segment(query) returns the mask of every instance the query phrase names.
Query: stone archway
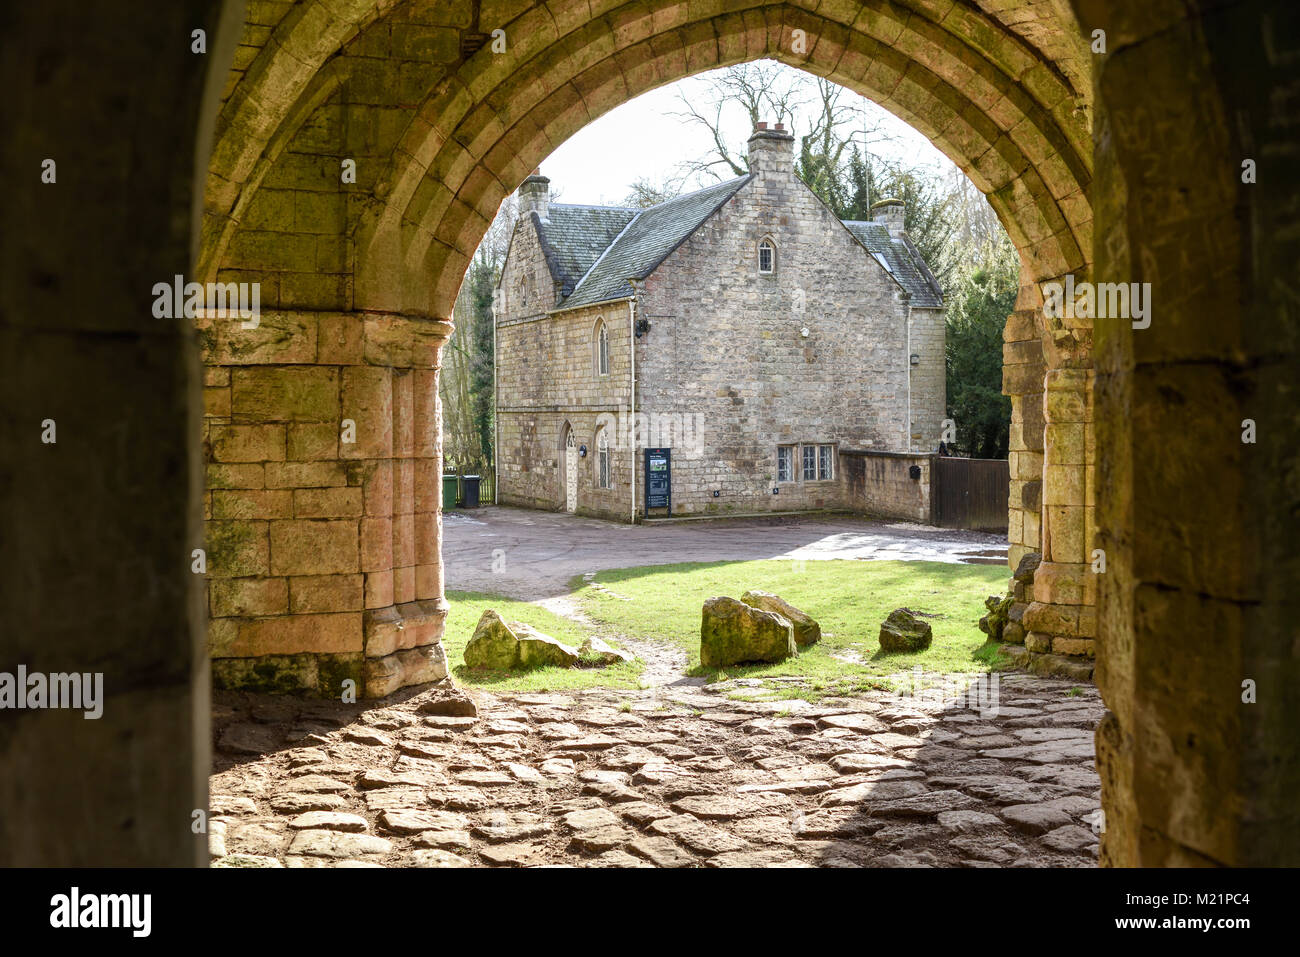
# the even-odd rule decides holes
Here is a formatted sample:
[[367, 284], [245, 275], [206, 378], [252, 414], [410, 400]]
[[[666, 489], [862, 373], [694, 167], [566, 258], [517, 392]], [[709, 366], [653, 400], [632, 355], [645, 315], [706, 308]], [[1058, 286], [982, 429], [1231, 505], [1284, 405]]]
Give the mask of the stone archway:
[[[1020, 250], [1027, 278], [1090, 277], [1092, 257], [1107, 278], [1150, 279], [1166, 298], [1150, 330], [1098, 329], [1096, 484], [1072, 449], [1061, 479], [1095, 485], [1108, 571], [1100, 581], [1098, 678], [1113, 714], [1099, 733], [1108, 863], [1292, 863], [1298, 860], [1295, 609], [1295, 464], [1293, 215], [1297, 177], [1284, 95], [1300, 82], [1283, 0], [1131, 5], [1091, 0], [1031, 5], [941, 1], [530, 4], [529, 0], [435, 3], [358, 0], [250, 6], [217, 117], [198, 256], [190, 256], [184, 223], [204, 96], [189, 54], [159, 55], [194, 22], [217, 31], [219, 4], [194, 0], [105, 47], [119, 23], [64, 33], [57, 3], [24, 13], [14, 37], [58, 37], [68, 63], [114, 65], [104, 76], [54, 70], [41, 42], [7, 44], [5, 64], [23, 77], [45, 77], [20, 124], [66, 156], [81, 152], [87, 130], [67, 106], [102, 94], [107, 117], [145, 83], [177, 93], [153, 123], [132, 126], [132, 156], [166, 158], [142, 177], [131, 162], [77, 180], [104, 218], [44, 232], [50, 249], [8, 256], [4, 332], [17, 355], [33, 305], [52, 324], [26, 366], [41, 375], [5, 405], [37, 420], [67, 387], [69, 368], [132, 370], [134, 420], [122, 439], [83, 429], [91, 469], [5, 434], [18, 480], [1, 484], [14, 546], [3, 550], [24, 600], [3, 602], [20, 655], [69, 671], [99, 660], [132, 699], [96, 730], [40, 749], [44, 728], [0, 739], [6, 760], [25, 761], [22, 741], [42, 750], [41, 775], [3, 793], [10, 862], [193, 863], [202, 852], [185, 827], [204, 778], [202, 622], [187, 561], [200, 495], [208, 520], [232, 522], [225, 562], [249, 562], [250, 575], [218, 575], [239, 613], [213, 619], [213, 648], [307, 656], [315, 676], [365, 675], [366, 662], [435, 644], [440, 623], [436, 507], [426, 476], [438, 474], [435, 371], [459, 277], [494, 207], [561, 138], [634, 93], [711, 66], [771, 55], [873, 96], [927, 134], [987, 192]], [[1054, 453], [1029, 416], [1044, 369], [1058, 370], [1063, 448], [1086, 417], [1092, 330], [1043, 322], [1037, 285], [1026, 283], [1008, 329], [1007, 388], [1019, 401], [1022, 547], [1033, 544], [1032, 515], [1048, 515], [1041, 542], [1087, 541], [1087, 503], [1034, 506], [1031, 484], [1050, 475]], [[135, 288], [174, 274], [188, 260], [194, 278], [263, 283], [263, 332], [238, 342], [205, 324], [207, 441], [260, 459], [212, 463], [228, 477], [192, 487], [185, 341], [141, 326]], [[404, 625], [412, 601], [427, 618], [422, 644], [369, 658], [366, 614]], [[92, 244], [130, 266], [133, 281], [63, 282], [48, 261], [81, 262]], [[303, 544], [296, 522], [343, 523], [322, 536], [342, 556], [326, 570], [271, 564]], [[116, 769], [96, 779], [144, 782], [70, 809], [66, 784], [107, 761]], [[329, 451], [342, 418], [360, 425], [364, 449]], [[135, 567], [151, 602], [128, 604], [115, 574]], [[16, 203], [5, 236], [25, 237], [38, 209]], [[153, 347], [144, 365], [119, 356], [124, 335]], [[336, 631], [301, 628], [307, 615], [347, 615]], [[39, 611], [101, 608], [95, 626]], [[1094, 62], [1084, 37], [1105, 29], [1110, 53]], [[506, 29], [508, 58], [492, 60], [492, 30]], [[1259, 163], [1259, 185], [1242, 189], [1241, 162]], [[340, 166], [355, 163], [355, 189], [341, 189]], [[1255, 444], [1240, 441], [1244, 419], [1261, 426]], [[1243, 707], [1242, 682], [1256, 681], [1259, 696]], [[32, 179], [20, 164], [6, 182]], [[27, 517], [57, 515], [56, 528]]]
[[[1101, 581], [1121, 610], [1114, 634], [1132, 636], [1134, 609], [1122, 530], [1135, 527], [1132, 514], [1114, 515], [1104, 536], [1097, 535], [1091, 322], [1044, 318], [1041, 286], [1055, 279], [1092, 279], [1092, 145], [1105, 151], [1143, 141], [1139, 123], [1126, 119], [1093, 131], [1094, 80], [1105, 102], [1105, 79], [1088, 48], [1092, 22], [1078, 23], [1063, 3], [997, 12], [978, 3], [604, 3], [547, 6], [519, 3], [348, 5], [341, 13], [297, 5], [278, 23], [258, 24], [233, 77], [209, 179], [203, 265], [210, 276], [259, 275], [277, 284], [277, 302], [291, 324], [311, 315], [346, 337], [360, 332], [364, 362], [391, 362], [369, 343], [377, 326], [429, 331], [432, 362], [460, 278], [497, 205], [556, 144], [604, 111], [645, 90], [700, 70], [766, 55], [809, 70], [875, 99], [926, 134], [985, 191], [1022, 255], [1024, 286], [1006, 331], [1004, 388], [1013, 398], [1011, 534], [1013, 557], [1037, 549], [1043, 557], [1026, 623], [1038, 649], [1090, 654], [1096, 627], [1093, 545], [1112, 541], [1112, 571]], [[1201, 67], [1161, 65], [1169, 90], [1198, 89], [1198, 101], [1214, 101], [1224, 82], [1203, 65], [1208, 47], [1180, 4], [1161, 4], [1149, 18], [1129, 23], [1111, 4], [1080, 2], [1074, 7], [1108, 34], [1113, 62], [1148, 61], [1130, 48], [1159, 26], [1184, 24]], [[1149, 199], [1112, 172], [1106, 262], [1121, 277], [1141, 275], [1152, 251], [1129, 246], [1122, 203]], [[1136, 72], [1126, 74], [1115, 117], [1150, 116]], [[1143, 860], [1132, 833], [1107, 841], [1117, 860]], [[341, 194], [333, 180], [337, 163], [356, 161], [356, 188]], [[284, 234], [267, 226], [282, 219], [291, 192], [295, 226]], [[1251, 36], [1255, 47], [1270, 45], [1279, 71], [1288, 62], [1272, 40]], [[1111, 360], [1106, 388], [1123, 381], [1123, 359]], [[268, 272], [267, 233], [285, 253]], [[1119, 670], [1118, 658], [1102, 657], [1103, 683]], [[1131, 728], [1138, 718], [1121, 708], [1113, 728]], [[1140, 427], [1124, 419], [1114, 449]], [[320, 232], [307, 236], [296, 226], [300, 211]], [[1205, 856], [1228, 861], [1236, 853], [1219, 845]], [[1268, 3], [1225, 7], [1265, 11]], [[1130, 748], [1121, 729], [1114, 747]]]
[[[1090, 70], [1077, 27], [1064, 11], [1010, 24], [965, 4], [607, 3], [575, 6], [409, 2], [376, 8], [359, 2], [333, 14], [293, 9], [275, 23], [258, 24], [231, 79], [209, 175], [201, 273], [218, 281], [259, 280], [276, 306], [255, 333], [204, 326], [213, 401], [206, 423], [217, 472], [210, 492], [213, 534], [253, 560], [217, 563], [212, 644], [218, 682], [239, 687], [263, 682], [268, 658], [289, 683], [320, 694], [392, 652], [372, 635], [371, 621], [403, 621], [402, 602], [440, 602], [436, 581], [436, 497], [420, 494], [419, 475], [438, 473], [436, 446], [419, 451], [414, 492], [395, 485], [391, 517], [383, 494], [368, 491], [412, 454], [394, 443], [401, 411], [392, 370], [432, 368], [415, 395], [431, 395], [450, 310], [470, 257], [501, 202], [554, 146], [609, 109], [651, 88], [707, 69], [761, 57], [777, 58], [868, 95], [926, 134], [985, 191], [1020, 250], [1025, 283], [1009, 326], [1007, 390], [1013, 396], [1012, 560], [1043, 548], [1047, 561], [1026, 620], [1036, 649], [1090, 654], [1094, 629], [1083, 563], [1090, 509], [1082, 439], [1048, 450], [1042, 436], [1081, 432], [1087, 423], [1043, 421], [1044, 368], [1074, 370], [1053, 379], [1055, 416], [1087, 406], [1091, 337], [1088, 324], [1043, 323], [1039, 283], [1090, 273]], [[330, 414], [356, 422], [366, 439], [351, 450], [331, 444]], [[416, 516], [416, 576], [404, 578], [403, 510]], [[436, 613], [428, 617], [424, 640], [437, 643]], [[414, 336], [424, 343], [418, 356], [402, 350]], [[1049, 499], [1040, 511], [1044, 475]]]

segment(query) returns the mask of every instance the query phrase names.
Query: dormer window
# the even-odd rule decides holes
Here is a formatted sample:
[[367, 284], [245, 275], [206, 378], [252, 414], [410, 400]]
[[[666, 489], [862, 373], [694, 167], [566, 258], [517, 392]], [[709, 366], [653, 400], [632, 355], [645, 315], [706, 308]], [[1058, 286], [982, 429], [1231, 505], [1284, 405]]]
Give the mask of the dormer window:
[[775, 273], [775, 246], [770, 240], [764, 239], [759, 243], [758, 250], [758, 270], [760, 274], [769, 275]]

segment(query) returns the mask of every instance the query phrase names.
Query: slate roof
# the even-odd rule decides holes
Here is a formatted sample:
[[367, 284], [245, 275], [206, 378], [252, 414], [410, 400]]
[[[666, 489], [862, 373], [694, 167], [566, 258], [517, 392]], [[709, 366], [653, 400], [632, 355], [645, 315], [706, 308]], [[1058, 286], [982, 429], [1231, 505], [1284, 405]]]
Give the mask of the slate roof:
[[891, 274], [910, 295], [910, 303], [913, 307], [938, 309], [943, 306], [941, 289], [916, 249], [904, 238], [895, 239], [891, 237], [886, 226], [882, 223], [863, 221], [843, 221], [846, 227]]
[[[751, 174], [690, 193], [645, 209], [559, 204], [550, 204], [546, 221], [532, 214], [549, 267], [561, 289], [561, 308], [569, 308], [629, 297], [634, 293], [628, 279], [642, 280], [651, 273], [714, 212], [753, 178]], [[915, 247], [904, 236], [894, 240], [883, 223], [846, 220], [843, 224], [910, 296], [912, 307], [943, 308], [941, 289]]]
[[628, 279], [642, 280], [656, 268], [715, 211], [753, 177], [748, 175], [669, 200], [638, 212], [593, 265], [562, 304], [563, 309], [632, 296], [633, 291]]
[[553, 276], [560, 285], [562, 298], [569, 296], [579, 281], [639, 211], [629, 208], [552, 204], [549, 208], [547, 221], [543, 223], [535, 213], [531, 214]]

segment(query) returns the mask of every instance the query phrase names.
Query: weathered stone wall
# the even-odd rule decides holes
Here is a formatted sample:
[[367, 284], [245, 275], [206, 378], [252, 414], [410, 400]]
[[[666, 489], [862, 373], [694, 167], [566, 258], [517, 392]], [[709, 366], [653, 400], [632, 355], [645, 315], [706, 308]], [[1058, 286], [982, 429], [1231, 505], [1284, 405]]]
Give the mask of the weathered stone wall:
[[[828, 481], [803, 481], [797, 451], [794, 482], [777, 482], [777, 445], [802, 444], [894, 450], [906, 448], [909, 363], [906, 326], [908, 311], [903, 290], [794, 174], [790, 136], [758, 133], [749, 143], [757, 174], [664, 261], [639, 289], [638, 316], [651, 322], [650, 331], [638, 342], [638, 407], [651, 414], [681, 416], [703, 426], [696, 446], [673, 451], [673, 514], [831, 508], [845, 504], [839, 475]], [[776, 246], [776, 270], [771, 276], [757, 272], [757, 246], [766, 237]], [[936, 423], [940, 417], [932, 410], [915, 418]]]
[[907, 449], [924, 452], [936, 451], [942, 435], [943, 421], [947, 416], [946, 395], [946, 327], [944, 310], [913, 307], [910, 312], [910, 342], [908, 348], [908, 362], [912, 354], [918, 357], [918, 364], [910, 366], [911, 395], [909, 404], [911, 411], [911, 429]]
[[[1300, 618], [1300, 526], [1295, 482], [1300, 466], [1295, 287], [1300, 244], [1294, 225], [1300, 190], [1294, 119], [1300, 64], [1294, 53], [1294, 4], [1280, 0], [1203, 5], [1193, 14], [1184, 4], [1160, 1], [1144, 5], [1077, 3], [1086, 29], [1105, 28], [1116, 41], [1097, 69], [1097, 274], [1102, 280], [1152, 283], [1151, 325], [1097, 321], [1096, 380], [1098, 546], [1106, 552], [1107, 570], [1099, 578], [1096, 679], [1110, 711], [1097, 732], [1097, 761], [1103, 785], [1102, 863], [1123, 866], [1294, 866], [1300, 862], [1300, 707], [1296, 623]], [[1244, 180], [1246, 160], [1257, 164], [1255, 183]], [[1253, 442], [1247, 440], [1246, 419], [1258, 426]]]
[[[925, 524], [932, 523], [932, 502], [931, 495], [934, 454], [855, 451], [840, 453], [841, 472], [845, 488], [845, 507], [874, 516], [904, 519]], [[912, 478], [909, 471], [914, 465], [920, 469], [920, 478]]]
[[267, 688], [340, 696], [350, 678], [358, 695], [380, 696], [402, 685], [445, 677], [446, 667], [439, 642], [446, 610], [442, 592], [440, 513], [441, 448], [437, 386], [439, 352], [450, 328], [442, 323], [345, 313], [267, 312], [256, 329], [244, 329], [237, 318], [203, 318], [198, 322], [206, 365], [204, 439], [208, 473], [205, 503], [210, 652], [217, 686]]
[[1015, 569], [1025, 554], [1041, 551], [1042, 482], [1044, 441], [1043, 378], [1046, 370], [1040, 333], [1041, 316], [1031, 304], [1036, 295], [1022, 288], [1017, 310], [1008, 317], [1003, 336], [1003, 392], [1011, 398], [1012, 412], [1009, 435], [1009, 466], [1008, 539], [1010, 568]]
[[[587, 448], [587, 455], [578, 461], [577, 512], [619, 520], [630, 519], [632, 489], [631, 452], [620, 440], [619, 412], [628, 413], [632, 397], [629, 310], [628, 301], [605, 303], [546, 315], [555, 305], [558, 292], [546, 266], [532, 216], [522, 216], [517, 224], [501, 280], [496, 344], [498, 457], [497, 464], [498, 495], [500, 503], [561, 510], [566, 504], [564, 448], [566, 429], [573, 429], [576, 443]], [[605, 427], [610, 447], [612, 488], [600, 488], [597, 478], [597, 427]], [[596, 329], [603, 322], [608, 339], [608, 374], [598, 374], [596, 354]]]
[[[589, 454], [579, 465], [578, 511], [625, 520], [631, 519], [631, 447], [672, 446], [672, 511], [674, 515], [842, 507], [845, 503], [836, 450], [830, 480], [803, 481], [797, 447], [794, 482], [777, 482], [777, 445], [875, 446], [896, 451], [907, 447], [909, 411], [916, 441], [937, 444], [944, 408], [944, 326], [942, 310], [908, 309], [902, 289], [795, 176], [789, 134], [757, 134], [750, 144], [757, 175], [665, 260], [638, 291], [637, 317], [651, 323], [637, 347], [637, 420], [631, 420], [628, 303], [618, 302], [546, 315], [558, 292], [549, 273], [532, 214], [519, 219], [501, 281], [497, 347], [500, 502], [546, 508], [565, 507], [563, 431], [571, 426]], [[596, 486], [596, 426], [619, 417], [610, 437], [619, 451], [612, 490]], [[596, 370], [595, 329], [603, 319], [610, 341], [610, 374], [601, 377]], [[776, 272], [768, 276], [757, 271], [757, 243], [766, 237], [776, 245]], [[528, 188], [539, 191], [542, 178], [532, 177]], [[922, 361], [911, 366], [908, 346]], [[643, 513], [643, 493], [638, 491], [637, 512]]]
[[[0, 866], [30, 868], [109, 867], [171, 868], [201, 866], [208, 860], [207, 836], [190, 828], [195, 811], [206, 813], [211, 738], [202, 577], [191, 572], [191, 551], [202, 544], [199, 362], [187, 320], [155, 318], [150, 309], [150, 288], [192, 268], [201, 177], [224, 76], [239, 28], [241, 4], [186, 0], [145, 8], [51, 0], [41, 4], [6, 4], [0, 70], [5, 88], [0, 253], [0, 672], [102, 675], [97, 718], [77, 708], [0, 708]], [[190, 32], [201, 27], [209, 38], [206, 57], [190, 53]]]
[[1088, 369], [1055, 369], [1046, 374], [1043, 408], [1046, 423], [1042, 488], [1042, 562], [1034, 577], [1034, 599], [1024, 613], [1025, 645], [1031, 652], [1092, 656], [1096, 625], [1097, 573], [1104, 566], [1094, 563], [1095, 513], [1095, 445], [1093, 429], [1093, 371]]

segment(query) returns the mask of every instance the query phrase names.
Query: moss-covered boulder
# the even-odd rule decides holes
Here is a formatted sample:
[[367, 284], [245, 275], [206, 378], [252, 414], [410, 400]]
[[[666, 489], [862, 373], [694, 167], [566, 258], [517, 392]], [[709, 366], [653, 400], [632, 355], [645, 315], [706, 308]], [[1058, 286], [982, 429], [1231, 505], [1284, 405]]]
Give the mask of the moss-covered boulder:
[[811, 616], [774, 594], [759, 590], [748, 590], [741, 597], [742, 602], [755, 608], [782, 616], [791, 622], [793, 629], [796, 646], [802, 648], [815, 643], [821, 636], [820, 625]]
[[979, 620], [978, 626], [992, 641], [1002, 641], [1005, 627], [1009, 619], [1009, 613], [1015, 599], [1010, 595], [1004, 596], [989, 596], [984, 603], [988, 613]]
[[793, 625], [784, 616], [763, 610], [729, 597], [714, 597], [705, 601], [702, 612], [701, 639], [701, 663], [707, 667], [718, 667], [740, 663], [777, 662], [797, 654]]
[[579, 662], [579, 655], [577, 650], [521, 622], [506, 623], [494, 610], [488, 609], [483, 613], [464, 652], [464, 663], [471, 668], [486, 668], [506, 670], [552, 665], [571, 668]]
[[592, 636], [586, 639], [579, 649], [579, 654], [584, 662], [594, 664], [600, 667], [622, 663], [629, 663], [635, 660], [634, 656], [630, 653], [621, 649], [614, 648], [598, 637]]
[[932, 644], [932, 629], [930, 624], [920, 619], [907, 608], [893, 610], [880, 628], [879, 641], [881, 649], [886, 652], [913, 652], [925, 650]]
[[466, 665], [473, 668], [509, 669], [517, 666], [519, 660], [518, 637], [494, 610], [488, 609], [482, 614], [473, 634], [464, 651], [464, 660]]

